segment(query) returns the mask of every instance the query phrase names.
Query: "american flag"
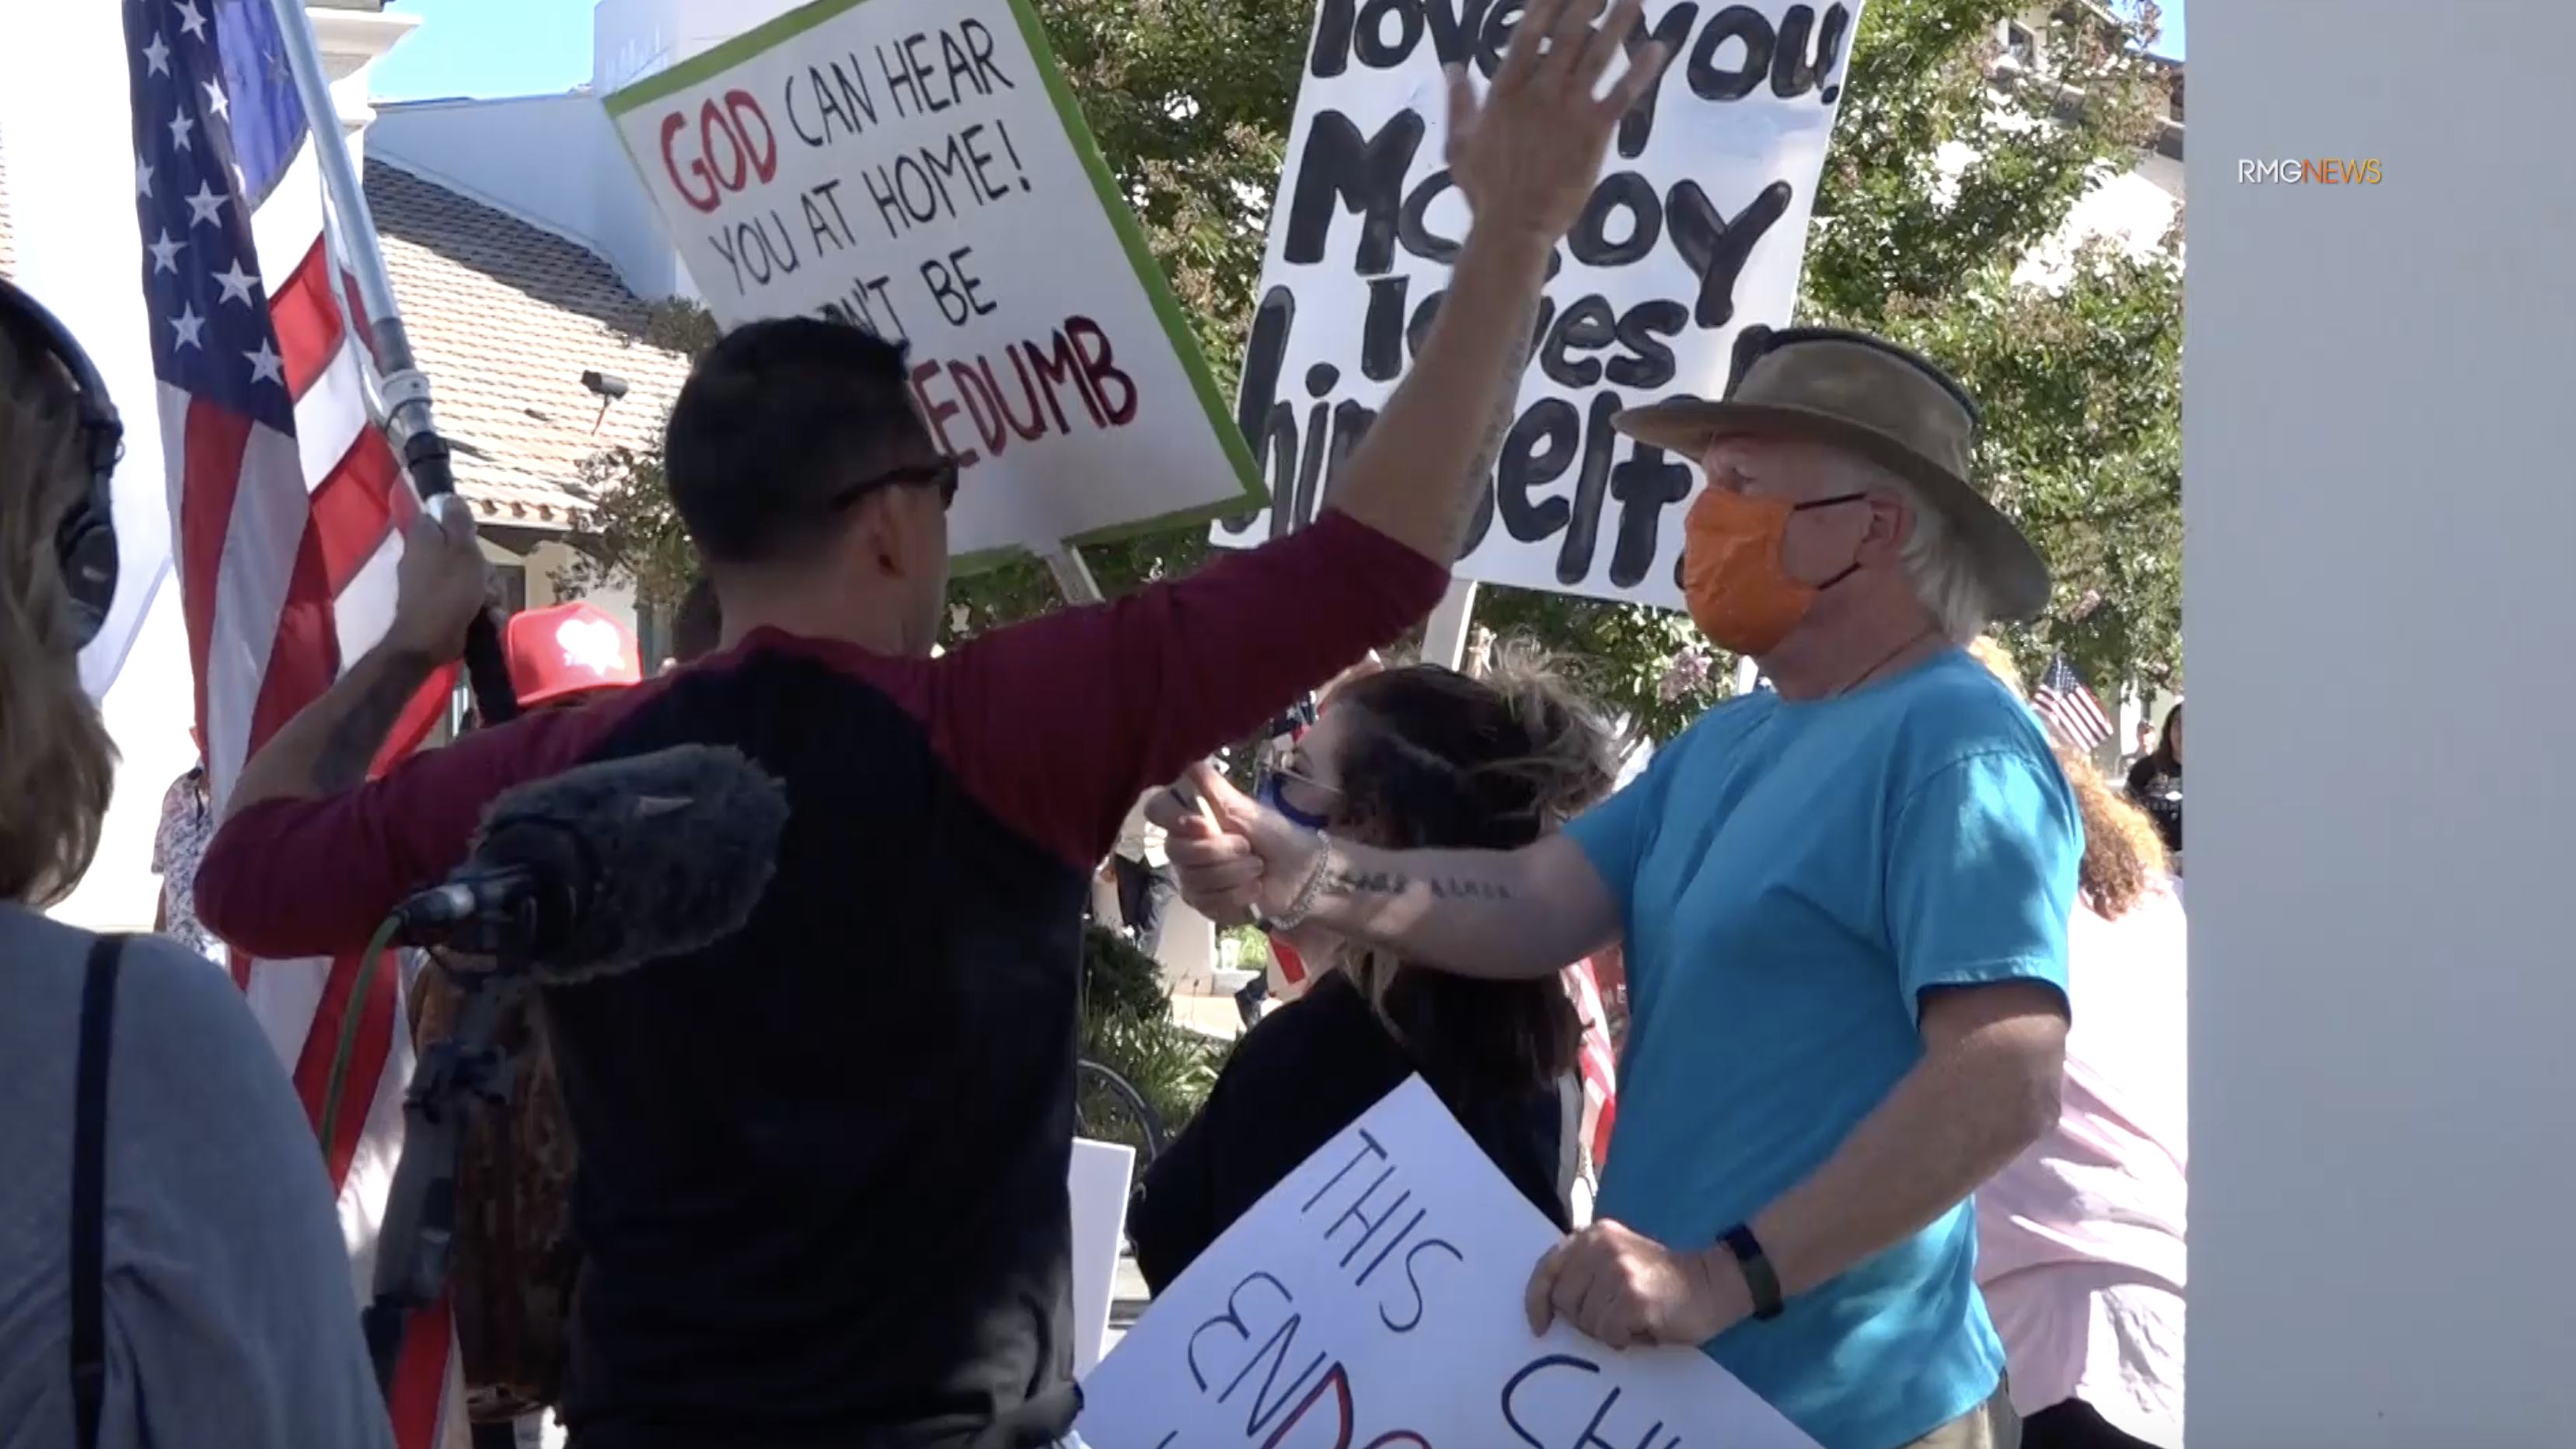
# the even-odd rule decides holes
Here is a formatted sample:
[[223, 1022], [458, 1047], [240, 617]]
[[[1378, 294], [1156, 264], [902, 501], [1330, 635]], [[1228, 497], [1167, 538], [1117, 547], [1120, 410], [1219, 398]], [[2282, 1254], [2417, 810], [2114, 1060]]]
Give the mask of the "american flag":
[[1593, 962], [1588, 958], [1564, 969], [1563, 981], [1576, 1006], [1583, 1029], [1579, 1066], [1585, 1102], [1584, 1121], [1585, 1145], [1596, 1168], [1605, 1163], [1616, 1113], [1616, 1054], [1610, 1038], [1608, 1019]]
[[[379, 396], [354, 287], [329, 240], [322, 175], [273, 9], [265, 0], [126, 0], [124, 12], [143, 274], [177, 569], [211, 787], [220, 804], [249, 756], [374, 643], [390, 620], [402, 528], [420, 504], [375, 420]], [[254, 961], [233, 953], [233, 972], [286, 1065], [318, 1132], [350, 1247], [356, 1304], [370, 1295], [374, 1247], [402, 1137], [401, 1098], [413, 1064], [396, 959], [352, 953], [332, 960]], [[418, 1319], [400, 1361], [391, 1406], [401, 1449], [461, 1444], [467, 1431], [445, 1304]], [[443, 711], [452, 677], [423, 690], [378, 764], [409, 752]]]
[[2045, 721], [2082, 751], [2093, 751], [2114, 734], [2114, 727], [2106, 712], [2062, 652], [2054, 654], [2044, 675], [2032, 693], [2032, 705]]

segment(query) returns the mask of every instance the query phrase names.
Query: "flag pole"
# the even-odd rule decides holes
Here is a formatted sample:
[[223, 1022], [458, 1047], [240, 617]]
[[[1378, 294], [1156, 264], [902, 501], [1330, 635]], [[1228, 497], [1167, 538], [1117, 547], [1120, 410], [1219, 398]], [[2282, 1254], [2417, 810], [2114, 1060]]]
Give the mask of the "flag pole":
[[[428, 378], [417, 367], [357, 171], [351, 156], [303, 0], [269, 0], [308, 124], [308, 133], [336, 225], [327, 232], [344, 254], [366, 315], [364, 328], [382, 383], [387, 412], [385, 428], [403, 458], [414, 487], [424, 500], [455, 491], [450, 450], [436, 429]], [[477, 618], [467, 635], [464, 660], [478, 712], [488, 725], [514, 718], [520, 710], [508, 676], [497, 626], [488, 615]]]

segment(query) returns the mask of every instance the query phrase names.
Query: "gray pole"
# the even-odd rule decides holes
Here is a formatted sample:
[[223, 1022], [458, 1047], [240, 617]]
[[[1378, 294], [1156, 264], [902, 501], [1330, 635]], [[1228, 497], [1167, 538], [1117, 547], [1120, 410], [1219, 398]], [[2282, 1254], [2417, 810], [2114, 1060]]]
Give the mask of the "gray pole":
[[[423, 499], [454, 492], [449, 449], [436, 430], [429, 381], [416, 365], [355, 164], [351, 157], [303, 0], [269, 0], [308, 124], [308, 134], [323, 180], [333, 224], [329, 233], [352, 272], [372, 336], [374, 361], [382, 378], [388, 432]], [[496, 625], [486, 616], [468, 633], [465, 662], [477, 705], [485, 724], [498, 724], [518, 714]]]

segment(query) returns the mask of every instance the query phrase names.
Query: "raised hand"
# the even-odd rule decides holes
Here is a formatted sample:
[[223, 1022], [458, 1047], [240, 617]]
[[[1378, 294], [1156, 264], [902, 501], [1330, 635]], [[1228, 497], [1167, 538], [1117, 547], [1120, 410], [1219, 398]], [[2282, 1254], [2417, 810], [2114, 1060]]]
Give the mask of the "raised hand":
[[451, 494], [431, 498], [409, 526], [397, 570], [397, 605], [387, 633], [388, 642], [442, 665], [462, 654], [467, 627], [490, 603], [493, 572], [479, 545], [471, 513], [464, 501]]
[[1220, 927], [1251, 923], [1256, 910], [1274, 916], [1286, 911], [1316, 865], [1323, 841], [1237, 791], [1221, 772], [1204, 762], [1191, 766], [1184, 781], [1208, 807], [1203, 811], [1187, 803], [1174, 791], [1159, 792], [1147, 803], [1147, 818], [1166, 831], [1165, 852], [1181, 898]]
[[1670, 55], [1660, 43], [1642, 46], [1620, 81], [1603, 96], [1600, 83], [1642, 19], [1642, 0], [1619, 0], [1595, 28], [1600, 0], [1532, 0], [1520, 18], [1486, 96], [1479, 102], [1462, 67], [1450, 67], [1446, 151], [1453, 179], [1469, 203], [1474, 228], [1504, 227], [1536, 236], [1553, 245], [1570, 228], [1595, 186], [1612, 132], [1626, 112], [1656, 83]]

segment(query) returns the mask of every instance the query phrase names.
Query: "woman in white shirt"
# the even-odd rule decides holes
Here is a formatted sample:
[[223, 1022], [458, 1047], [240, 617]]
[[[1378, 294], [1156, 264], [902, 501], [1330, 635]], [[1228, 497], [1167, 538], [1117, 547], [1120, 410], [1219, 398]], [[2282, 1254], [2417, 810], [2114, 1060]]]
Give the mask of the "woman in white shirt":
[[[2069, 937], [2070, 1030], [2058, 1124], [1977, 1194], [1978, 1278], [2005, 1349], [2011, 1395], [2024, 1419], [2023, 1449], [2179, 1449], [2184, 1442], [2184, 1319], [2187, 1211], [2187, 923], [2156, 825], [2084, 756], [2061, 746], [2057, 753], [2081, 810], [2085, 846]], [[2018, 687], [2008, 662], [1981, 648], [1988, 665]]]

